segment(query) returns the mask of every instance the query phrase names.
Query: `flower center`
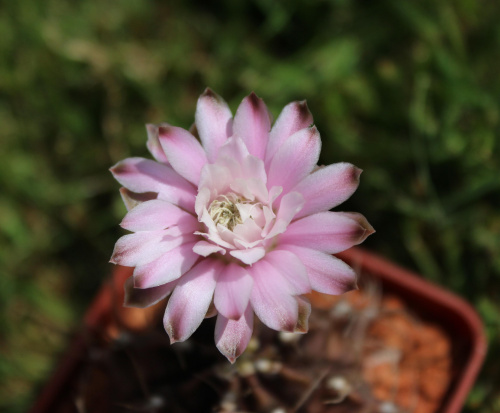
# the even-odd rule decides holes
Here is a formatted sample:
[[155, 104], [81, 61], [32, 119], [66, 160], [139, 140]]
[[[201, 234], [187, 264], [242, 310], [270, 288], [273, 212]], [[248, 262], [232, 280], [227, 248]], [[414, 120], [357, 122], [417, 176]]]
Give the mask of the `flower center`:
[[227, 228], [232, 231], [236, 225], [243, 223], [237, 204], [246, 203], [249, 201], [242, 199], [233, 193], [228, 193], [230, 194], [218, 196], [210, 205], [208, 211], [212, 219], [216, 225], [219, 224]]

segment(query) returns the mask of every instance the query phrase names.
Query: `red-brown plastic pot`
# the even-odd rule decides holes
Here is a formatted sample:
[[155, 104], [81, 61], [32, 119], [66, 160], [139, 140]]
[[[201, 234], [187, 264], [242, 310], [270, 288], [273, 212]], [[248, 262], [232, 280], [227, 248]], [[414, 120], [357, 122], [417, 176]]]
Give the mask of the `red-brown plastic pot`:
[[[360, 272], [372, 275], [381, 282], [383, 291], [398, 296], [422, 319], [429, 320], [438, 325], [449, 335], [453, 344], [454, 377], [438, 413], [459, 413], [481, 367], [486, 351], [486, 339], [481, 321], [471, 306], [459, 297], [376, 255], [359, 248], [353, 248], [338, 255], [342, 259], [349, 263]], [[124, 282], [131, 274], [131, 268], [117, 267], [114, 272], [112, 280], [103, 286], [86, 313], [84, 320], [85, 331], [94, 330], [106, 331], [109, 336], [114, 336], [120, 324], [127, 319], [127, 327], [132, 328], [143, 325], [148, 313], [137, 309], [127, 309], [122, 307]], [[84, 331], [76, 337], [53, 375], [41, 393], [31, 411], [33, 413], [46, 413], [75, 412], [68, 407], [73, 405], [71, 390], [79, 369], [85, 358], [87, 347]]]

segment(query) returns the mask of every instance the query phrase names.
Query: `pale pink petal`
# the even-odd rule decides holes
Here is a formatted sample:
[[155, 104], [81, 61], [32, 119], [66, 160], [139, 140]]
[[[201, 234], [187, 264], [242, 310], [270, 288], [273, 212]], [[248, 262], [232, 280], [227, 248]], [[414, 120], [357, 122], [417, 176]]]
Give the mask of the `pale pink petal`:
[[310, 174], [318, 162], [321, 146], [320, 136], [315, 126], [297, 132], [288, 139], [278, 150], [272, 160], [269, 167], [268, 180], [267, 185], [269, 189], [273, 186], [281, 186], [286, 193], [309, 174]]
[[265, 182], [259, 179], [255, 178], [248, 179], [235, 179], [231, 182], [230, 186], [231, 190], [236, 193], [240, 194], [248, 200], [253, 201], [265, 202], [269, 199], [268, 191], [266, 187]]
[[206, 210], [209, 206], [210, 201], [211, 193], [210, 189], [208, 187], [204, 187], [200, 189], [196, 198], [195, 205], [195, 211], [198, 217], [202, 217], [201, 216], [204, 210]]
[[239, 194], [243, 197], [250, 201], [255, 201], [255, 197], [248, 184], [248, 180], [244, 179], [235, 179], [231, 182], [230, 186], [231, 190], [235, 193]]
[[253, 279], [247, 271], [237, 264], [231, 263], [225, 267], [219, 276], [214, 295], [214, 304], [220, 314], [230, 319], [237, 320], [241, 317], [248, 305], [253, 284]]
[[279, 186], [274, 186], [270, 188], [269, 193], [269, 201], [268, 199], [269, 205], [272, 205], [277, 198], [283, 193], [283, 187]]
[[307, 106], [306, 100], [299, 102], [293, 102], [285, 106], [271, 129], [265, 157], [266, 165], [268, 165], [279, 148], [290, 136], [300, 130], [308, 127], [313, 124], [313, 118]]
[[298, 304], [292, 293], [291, 287], [284, 277], [271, 265], [263, 259], [248, 270], [254, 279], [254, 284], [250, 298], [251, 304], [256, 314], [264, 324], [273, 329], [280, 331], [288, 331], [293, 332], [297, 323], [298, 315]]
[[126, 266], [132, 267], [150, 262], [156, 259], [171, 248], [169, 242], [163, 242], [165, 235], [165, 231], [150, 231], [125, 235], [120, 238], [115, 245], [113, 253], [110, 262]]
[[319, 250], [331, 254], [337, 253], [363, 242], [365, 238], [374, 232], [373, 228], [362, 215], [351, 213], [329, 212], [321, 212], [301, 219], [293, 222], [289, 225], [285, 233], [280, 236], [280, 243], [285, 244], [291, 244]]
[[263, 208], [263, 212], [265, 220], [265, 224], [262, 231], [261, 235], [264, 237], [268, 234], [274, 224], [276, 216], [271, 208], [264, 206]]
[[268, 140], [268, 136], [271, 125], [271, 117], [265, 103], [252, 92], [249, 96], [245, 97], [239, 106], [235, 114], [233, 128], [234, 134], [242, 138], [250, 154], [263, 160]]
[[219, 150], [217, 160], [218, 163], [223, 158], [232, 159], [239, 163], [241, 163], [249, 154], [248, 149], [242, 139], [238, 136], [233, 136], [229, 138]]
[[134, 278], [134, 286], [137, 288], [152, 288], [176, 280], [190, 269], [201, 256], [192, 251], [196, 242], [187, 242], [167, 252], [154, 261], [136, 267], [133, 274]]
[[144, 158], [128, 158], [114, 165], [110, 170], [117, 181], [122, 185], [131, 191], [138, 193], [154, 192], [158, 193], [158, 198], [166, 200], [188, 210], [192, 210], [195, 202], [196, 190], [193, 186], [170, 167]]
[[261, 247], [255, 247], [250, 249], [238, 250], [234, 250], [230, 251], [230, 255], [238, 259], [244, 263], [244, 264], [251, 265], [262, 259], [265, 255], [265, 249]]
[[[206, 210], [206, 208], [202, 214], [200, 221], [205, 224], [208, 230], [208, 233], [198, 232], [195, 233], [203, 236], [209, 240], [225, 248], [234, 248], [234, 245], [228, 242], [222, 238], [216, 226]], [[227, 229], [226, 227], [226, 231], [230, 233]]]
[[136, 232], [139, 231], [151, 231], [164, 229], [173, 225], [177, 225], [190, 222], [194, 229], [197, 230], [197, 219], [187, 212], [172, 204], [166, 201], [156, 199], [139, 204], [126, 215], [120, 225], [125, 229]]
[[262, 216], [262, 212], [259, 207], [253, 204], [237, 204], [236, 206], [240, 215], [242, 221], [244, 222], [253, 217], [256, 221], [258, 220], [254, 217], [260, 217], [261, 214]]
[[129, 211], [141, 203], [155, 199], [157, 199], [158, 194], [154, 192], [136, 193], [131, 191], [126, 188], [122, 187], [119, 191], [126, 208], [128, 212]]
[[297, 214], [296, 218], [302, 217], [333, 208], [347, 200], [355, 191], [359, 184], [359, 178], [362, 170], [349, 163], [336, 163], [319, 169], [305, 178], [295, 186], [293, 190], [301, 193], [306, 201], [303, 209]]
[[281, 200], [280, 206], [277, 214], [275, 223], [268, 235], [267, 234], [266, 238], [271, 238], [286, 231], [288, 226], [292, 220], [302, 208], [304, 204], [304, 197], [300, 193], [296, 192], [291, 192], [283, 196]]
[[168, 160], [158, 138], [158, 130], [160, 126], [169, 126], [165, 123], [159, 124], [161, 125], [147, 124], [146, 127], [147, 131], [148, 139], [146, 144], [148, 149], [155, 159], [159, 162], [163, 163], [168, 164]]
[[145, 308], [155, 304], [168, 296], [175, 287], [177, 283], [177, 281], [151, 288], [142, 289], [134, 288], [134, 277], [129, 277], [124, 284], [125, 295], [124, 302], [125, 307]]
[[194, 245], [193, 250], [196, 254], [206, 257], [214, 253], [220, 253], [223, 255], [225, 255], [226, 250], [223, 248], [213, 243], [205, 241], [199, 241]]
[[230, 230], [226, 227], [218, 223], [216, 226], [218, 235], [219, 235], [221, 239], [232, 246], [234, 245], [234, 240], [235, 240], [237, 236]]
[[207, 88], [198, 100], [195, 117], [195, 122], [202, 144], [206, 151], [208, 159], [211, 163], [215, 160], [219, 149], [224, 143], [228, 137], [232, 135], [232, 114], [226, 102], [218, 95], [208, 88]]
[[232, 320], [225, 317], [220, 314], [218, 315], [215, 328], [215, 343], [220, 352], [232, 363], [244, 352], [251, 338], [253, 329], [253, 311], [251, 306], [249, 305], [244, 313], [239, 320]]
[[331, 255], [318, 251], [312, 249], [289, 245], [281, 247], [293, 253], [302, 261], [306, 268], [312, 289], [319, 292], [334, 295], [339, 295], [357, 288], [356, 281], [357, 276], [354, 270], [343, 261]]
[[179, 341], [183, 341], [190, 337], [202, 322], [210, 305], [215, 287], [217, 277], [224, 265], [219, 261], [208, 258], [202, 261], [194, 267], [179, 280], [177, 285], [169, 300], [164, 317], [164, 327], [170, 338], [171, 343]]
[[[264, 162], [260, 159], [254, 156], [248, 156], [241, 162], [242, 172], [247, 180], [248, 179], [254, 178], [254, 180], [261, 182], [265, 185], [267, 182], [267, 174], [265, 169]], [[266, 194], [267, 196], [267, 189]]]
[[249, 218], [247, 221], [242, 224], [239, 224], [234, 227], [233, 232], [237, 236], [239, 241], [243, 241], [245, 243], [251, 243], [262, 240], [261, 233], [262, 230], [253, 219]]
[[307, 271], [303, 263], [296, 255], [289, 251], [283, 250], [274, 250], [266, 254], [265, 261], [271, 264], [278, 272], [284, 276], [290, 285], [292, 294], [297, 295], [306, 294], [311, 292], [311, 285], [308, 278]]
[[202, 169], [201, 173], [199, 187], [201, 189], [206, 187], [210, 189], [212, 197], [215, 194], [225, 194], [228, 190], [233, 180], [233, 177], [230, 170], [227, 167], [216, 164], [208, 164]]
[[203, 167], [207, 162], [207, 157], [205, 151], [199, 142], [187, 131], [179, 127], [167, 126], [163, 126], [159, 128], [159, 139], [163, 149], [170, 163], [176, 172], [190, 182], [197, 186], [200, 180], [201, 171]]

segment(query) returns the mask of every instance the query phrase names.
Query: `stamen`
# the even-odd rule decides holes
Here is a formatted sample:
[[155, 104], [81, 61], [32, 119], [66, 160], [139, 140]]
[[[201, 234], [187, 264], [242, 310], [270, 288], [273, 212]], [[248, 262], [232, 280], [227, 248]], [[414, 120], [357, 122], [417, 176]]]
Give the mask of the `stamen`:
[[208, 211], [212, 219], [216, 225], [219, 224], [228, 228], [231, 232], [236, 225], [244, 223], [241, 217], [237, 205], [239, 203], [248, 203], [232, 193], [231, 193], [227, 195], [222, 195], [217, 198], [211, 203]]

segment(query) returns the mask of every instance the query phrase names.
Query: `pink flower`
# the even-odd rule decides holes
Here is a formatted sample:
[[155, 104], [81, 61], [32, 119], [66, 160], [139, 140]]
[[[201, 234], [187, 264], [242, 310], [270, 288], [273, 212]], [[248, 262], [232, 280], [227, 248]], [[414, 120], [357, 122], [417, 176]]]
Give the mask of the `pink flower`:
[[292, 102], [285, 107], [271, 129], [271, 117], [264, 102], [253, 93], [243, 99], [234, 117], [223, 99], [207, 88], [198, 101], [193, 132], [165, 124], [148, 126], [148, 148], [157, 161], [140, 158], [127, 158], [110, 169], [122, 186], [121, 193], [128, 211], [120, 226], [134, 233], [119, 238], [110, 261], [135, 268], [133, 275], [127, 282], [125, 305], [143, 307], [151, 305], [171, 294], [164, 317], [164, 325], [172, 343], [185, 340], [200, 326], [212, 302], [218, 312], [214, 340], [220, 351], [232, 362], [245, 350], [252, 333], [254, 312], [271, 329], [294, 332], [306, 332], [311, 307], [303, 295], [315, 290], [326, 294], [341, 294], [355, 287], [357, 277], [349, 266], [332, 255], [362, 242], [374, 230], [361, 214], [328, 211], [350, 197], [357, 187], [361, 170], [348, 163], [339, 163], [323, 167], [317, 166], [321, 145], [320, 136], [305, 102]]

